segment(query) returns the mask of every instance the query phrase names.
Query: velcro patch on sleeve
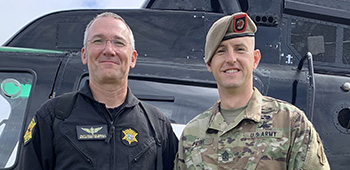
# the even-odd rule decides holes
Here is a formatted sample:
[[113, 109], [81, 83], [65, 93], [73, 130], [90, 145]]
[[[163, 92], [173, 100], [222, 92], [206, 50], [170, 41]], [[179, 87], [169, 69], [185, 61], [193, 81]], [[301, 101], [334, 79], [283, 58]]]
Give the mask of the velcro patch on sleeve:
[[34, 116], [31, 121], [27, 128], [27, 129], [24, 135], [24, 145], [28, 144], [30, 141], [31, 141], [34, 129], [34, 128], [36, 125], [36, 120], [35, 116]]

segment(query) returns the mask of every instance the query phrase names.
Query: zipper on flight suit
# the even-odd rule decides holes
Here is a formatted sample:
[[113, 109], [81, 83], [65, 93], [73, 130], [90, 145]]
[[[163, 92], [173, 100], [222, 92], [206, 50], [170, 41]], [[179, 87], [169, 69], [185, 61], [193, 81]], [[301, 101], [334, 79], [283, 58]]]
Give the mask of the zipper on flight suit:
[[105, 140], [106, 143], [110, 143], [111, 138], [114, 136], [114, 132], [115, 130], [113, 118], [111, 114], [108, 109], [101, 104], [98, 104], [99, 107], [102, 112], [105, 113], [107, 120], [110, 126], [110, 127], [108, 131], [108, 135], [106, 139]]
[[[110, 143], [112, 138], [113, 136], [114, 138], [115, 128], [113, 118], [111, 114], [107, 108], [103, 105], [98, 103], [98, 108], [104, 113], [106, 117], [110, 127], [108, 131], [108, 135], [106, 139], [104, 141], [108, 144]], [[115, 152], [113, 151], [112, 152], [110, 160], [110, 169], [114, 169], [115, 164], [114, 166]], [[114, 150], [115, 144], [115, 137], [112, 141], [113, 142], [114, 142], [111, 146], [111, 150], [113, 150]]]
[[106, 143], [110, 143], [110, 141], [114, 135], [115, 131], [114, 121], [115, 120], [119, 117], [120, 113], [126, 109], [123, 106], [116, 114], [116, 116], [114, 120], [113, 118], [113, 116], [108, 109], [104, 107], [103, 109], [101, 105], [100, 106], [100, 107], [104, 112], [109, 120], [110, 127], [107, 138], [105, 140]]
[[117, 121], [114, 122], [119, 116], [121, 112], [125, 110], [125, 109], [123, 106], [116, 114], [115, 120], [114, 118], [113, 120], [113, 116], [110, 112], [106, 107], [102, 107], [101, 103], [100, 105], [99, 103], [99, 108], [104, 112], [107, 118], [110, 125], [110, 127], [107, 138], [105, 140], [106, 143], [110, 143], [112, 138], [113, 138], [112, 142], [113, 142], [112, 148], [113, 152], [113, 154], [111, 154], [111, 169], [114, 169], [116, 156], [116, 150], [115, 152], [116, 144], [116, 136], [114, 135], [115, 131], [115, 127], [114, 123]]

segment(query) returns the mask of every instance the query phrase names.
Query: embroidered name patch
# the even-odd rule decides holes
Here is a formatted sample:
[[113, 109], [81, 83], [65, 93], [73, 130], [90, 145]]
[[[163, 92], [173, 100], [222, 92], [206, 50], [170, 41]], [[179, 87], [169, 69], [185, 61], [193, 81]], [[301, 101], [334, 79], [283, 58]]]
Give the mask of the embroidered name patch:
[[282, 137], [282, 132], [280, 131], [276, 131], [272, 130], [270, 131], [261, 131], [251, 132], [247, 132], [244, 134], [245, 138], [262, 138], [273, 137], [278, 138]]
[[107, 125], [84, 125], [82, 126], [76, 126], [77, 136], [78, 140], [103, 140], [107, 138]]

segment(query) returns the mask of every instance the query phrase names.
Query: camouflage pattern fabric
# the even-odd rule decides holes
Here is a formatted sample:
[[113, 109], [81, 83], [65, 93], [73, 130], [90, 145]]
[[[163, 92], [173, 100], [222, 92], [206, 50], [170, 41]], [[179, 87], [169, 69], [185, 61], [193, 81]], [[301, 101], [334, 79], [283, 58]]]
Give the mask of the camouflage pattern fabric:
[[178, 154], [175, 160], [175, 169], [182, 170], [218, 170], [252, 170], [256, 169], [263, 170], [282, 170], [286, 169], [291, 170], [297, 169], [318, 170], [323, 170], [330, 169], [321, 141], [311, 122], [307, 118], [304, 113], [296, 107], [286, 102], [262, 95], [257, 89], [254, 89], [254, 93], [246, 109], [236, 117], [232, 123], [227, 124], [219, 111], [220, 100], [211, 108], [196, 117], [187, 124], [183, 132], [180, 140]]

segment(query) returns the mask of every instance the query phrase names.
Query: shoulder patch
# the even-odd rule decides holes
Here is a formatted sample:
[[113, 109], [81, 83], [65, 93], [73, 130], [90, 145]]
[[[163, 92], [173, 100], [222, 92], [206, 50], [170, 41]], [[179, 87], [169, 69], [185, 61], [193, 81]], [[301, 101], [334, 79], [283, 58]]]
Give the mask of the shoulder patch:
[[35, 116], [34, 116], [31, 121], [27, 128], [27, 129], [24, 135], [24, 145], [25, 145], [31, 141], [34, 127], [36, 126], [36, 121]]
[[310, 135], [310, 143], [308, 144], [309, 148], [307, 150], [305, 161], [303, 169], [309, 169], [326, 170], [330, 170], [330, 168], [329, 163], [325, 154], [322, 142], [318, 134], [314, 128], [312, 127]]
[[320, 163], [323, 165], [325, 165], [327, 163], [327, 159], [325, 154], [324, 151], [323, 145], [321, 140], [317, 132], [317, 139], [318, 145], [317, 154], [319, 158]]

